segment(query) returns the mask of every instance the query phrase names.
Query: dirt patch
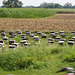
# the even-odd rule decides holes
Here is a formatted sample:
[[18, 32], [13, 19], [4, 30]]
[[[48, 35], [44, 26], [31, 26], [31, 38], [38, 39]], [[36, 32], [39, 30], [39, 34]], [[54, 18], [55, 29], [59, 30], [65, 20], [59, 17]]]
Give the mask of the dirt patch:
[[65, 11], [59, 11], [61, 12], [57, 12], [57, 14], [75, 14], [75, 12], [71, 12], [67, 11], [69, 12]]
[[50, 18], [38, 19], [0, 19], [0, 31], [1, 29], [8, 30], [27, 30], [34, 31], [32, 30], [45, 31], [61, 31], [59, 30], [68, 31], [75, 31], [75, 14], [58, 14], [55, 16]]

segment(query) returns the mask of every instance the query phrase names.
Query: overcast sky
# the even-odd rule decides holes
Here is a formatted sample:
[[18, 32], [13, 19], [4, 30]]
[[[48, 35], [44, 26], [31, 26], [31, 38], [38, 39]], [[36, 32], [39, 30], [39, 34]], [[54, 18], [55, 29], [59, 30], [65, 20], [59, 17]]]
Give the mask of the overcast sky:
[[[31, 5], [38, 6], [42, 3], [44, 2], [53, 3], [58, 3], [62, 5], [63, 5], [68, 2], [73, 3], [71, 4], [75, 5], [75, 0], [18, 0], [23, 2], [23, 6]], [[0, 0], [0, 7], [2, 4], [3, 0]]]

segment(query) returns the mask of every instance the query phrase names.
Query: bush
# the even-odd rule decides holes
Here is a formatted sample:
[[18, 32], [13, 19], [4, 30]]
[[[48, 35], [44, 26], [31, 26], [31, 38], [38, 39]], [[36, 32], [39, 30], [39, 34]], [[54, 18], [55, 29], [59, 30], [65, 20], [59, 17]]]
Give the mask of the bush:
[[5, 70], [11, 70], [9, 71], [14, 70], [16, 70], [26, 68], [32, 64], [33, 64], [33, 59], [35, 58], [31, 57], [25, 57], [21, 52], [19, 53], [15, 51], [11, 52], [11, 51], [8, 52], [0, 54], [0, 66]]
[[64, 57], [64, 61], [71, 62], [75, 62], [75, 53], [70, 53], [72, 54], [67, 55]]
[[[22, 48], [19, 49], [17, 51], [17, 49], [13, 51], [13, 50], [1, 53], [0, 54], [0, 67], [4, 69], [5, 70], [10, 71], [21, 70], [19, 69], [30, 68], [28, 67], [33, 66], [33, 69], [38, 69], [44, 67], [48, 67], [48, 65], [47, 61], [45, 62], [46, 61], [41, 61], [37, 60], [37, 58], [35, 55], [34, 57], [30, 55], [33, 55], [30, 53], [28, 52], [30, 51], [26, 52], [25, 48], [23, 49], [24, 48], [20, 49]], [[40, 56], [40, 58], [41, 58], [41, 57]]]
[[52, 49], [51, 53], [53, 54], [57, 54], [61, 52], [63, 50], [60, 48], [56, 48]]
[[44, 67], [48, 67], [48, 65], [49, 63], [42, 61], [35, 61], [33, 67], [35, 69], [39, 69]]

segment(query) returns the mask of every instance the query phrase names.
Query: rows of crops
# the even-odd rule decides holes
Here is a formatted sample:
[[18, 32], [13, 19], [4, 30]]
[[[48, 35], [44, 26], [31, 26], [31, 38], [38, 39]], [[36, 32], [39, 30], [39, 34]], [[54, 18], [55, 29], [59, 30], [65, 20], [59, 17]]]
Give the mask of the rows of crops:
[[5, 9], [0, 9], [0, 17], [3, 18], [40, 18], [52, 16], [56, 13], [52, 10], [44, 9], [35, 9], [37, 8], [31, 9], [23, 8], [19, 9], [17, 8], [13, 9], [7, 8], [3, 8]]
[[57, 11], [75, 11], [74, 9], [48, 9], [34, 8], [22, 8], [18, 9], [20, 8], [14, 8], [16, 9], [12, 8], [13, 9], [7, 8], [0, 8], [0, 18], [38, 18], [49, 17], [55, 15]]

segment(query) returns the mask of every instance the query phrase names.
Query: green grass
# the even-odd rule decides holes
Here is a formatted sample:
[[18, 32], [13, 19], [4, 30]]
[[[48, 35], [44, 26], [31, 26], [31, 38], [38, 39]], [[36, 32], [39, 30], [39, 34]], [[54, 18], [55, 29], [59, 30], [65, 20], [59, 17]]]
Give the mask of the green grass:
[[0, 18], [40, 18], [52, 16], [56, 13], [55, 12], [54, 10], [44, 9], [30, 8], [11, 8], [13, 9], [7, 8], [0, 8]]
[[57, 11], [75, 11], [74, 9], [51, 9], [37, 8], [11, 8], [13, 9], [7, 8], [0, 8], [0, 18], [39, 18], [50, 17], [55, 15]]
[[[66, 44], [65, 46], [61, 46], [56, 42], [55, 41], [54, 45], [48, 44], [48, 38], [50, 38], [50, 36], [49, 32], [47, 33], [46, 31], [47, 35], [47, 39], [41, 39], [41, 45], [36, 46], [34, 45], [35, 41], [32, 41], [30, 37], [29, 39], [29, 36], [27, 36], [29, 40], [30, 43], [32, 43], [32, 45], [26, 48], [27, 47], [21, 47], [17, 48], [14, 50], [9, 50], [7, 45], [6, 47], [5, 47], [0, 50], [0, 75], [10, 74], [17, 75], [61, 75], [65, 74], [65, 72], [63, 73], [56, 73], [56, 71], [57, 71], [64, 67], [71, 67], [75, 68], [75, 43], [73, 46], [69, 46], [66, 41], [65, 45]], [[70, 34], [70, 32], [66, 32], [67, 36], [66, 39], [68, 39], [73, 38], [69, 36]], [[17, 40], [19, 40], [19, 36], [16, 38], [13, 39], [17, 41], [16, 42], [20, 43], [21, 42]]]
[[[23, 75], [31, 75], [29, 74], [34, 75], [40, 75], [38, 74], [43, 75], [61, 75], [65, 73], [61, 73], [57, 74], [56, 71], [57, 71], [63, 67], [71, 67], [75, 68], [75, 62], [70, 62], [64, 61], [64, 60], [66, 56], [66, 55], [70, 55], [71, 53], [75, 52], [74, 48], [75, 50], [75, 45], [71, 47], [69, 46], [64, 46], [64, 47], [57, 45], [49, 45], [47, 46], [43, 45], [39, 47], [32, 46], [26, 49], [27, 48], [19, 48], [14, 51], [4, 52], [0, 53], [0, 60], [2, 63], [2, 59], [3, 60], [8, 62], [3, 66], [9, 65], [10, 66], [10, 62], [12, 62], [11, 64], [15, 64], [13, 62], [15, 59], [20, 59], [20, 58], [22, 59], [28, 57], [32, 57], [34, 58], [33, 63], [34, 64], [32, 64], [26, 68], [20, 70], [12, 71], [2, 71], [7, 68], [9, 67], [7, 67], [3, 68], [2, 66], [3, 70], [1, 68], [0, 72], [1, 71], [0, 73], [2, 73], [1, 75], [7, 74], [11, 74], [18, 75], [16, 74]], [[59, 51], [58, 53], [55, 51], [57, 53], [53, 53], [51, 52], [55, 50], [60, 50]], [[45, 63], [45, 66], [42, 64]], [[12, 67], [15, 65], [11, 65]], [[10, 58], [11, 56], [11, 60]], [[11, 70], [10, 68], [9, 70]]]

